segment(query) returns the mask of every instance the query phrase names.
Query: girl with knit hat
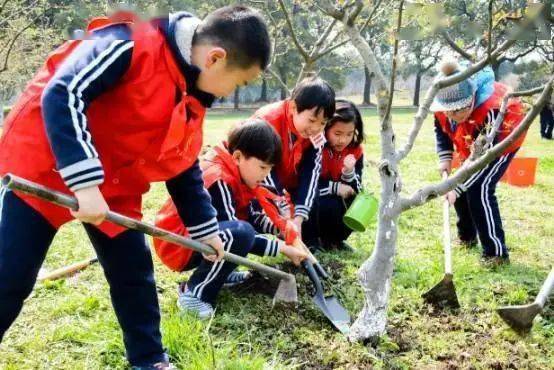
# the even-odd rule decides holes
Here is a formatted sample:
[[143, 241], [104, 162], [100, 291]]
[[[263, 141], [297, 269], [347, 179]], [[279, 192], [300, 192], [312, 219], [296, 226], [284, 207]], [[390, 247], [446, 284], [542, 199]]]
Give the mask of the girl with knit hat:
[[[492, 69], [487, 67], [469, 78], [439, 91], [430, 109], [434, 112], [435, 121], [436, 147], [439, 158], [439, 172], [451, 174], [453, 153], [455, 152], [462, 162], [469, 157], [473, 143], [478, 136], [487, 132], [491, 129], [498, 116], [503, 97], [509, 92], [508, 86], [495, 81]], [[483, 248], [483, 260], [498, 264], [510, 262], [500, 213], [495, 193], [497, 184], [523, 142], [524, 134], [496, 159], [484, 168], [474, 174], [447, 195], [447, 199], [454, 205], [458, 218], [457, 224], [458, 234], [461, 243], [468, 246], [476, 245], [478, 236]], [[510, 99], [503, 119], [499, 126], [494, 143], [502, 141], [518, 126], [524, 116], [523, 106], [518, 99]], [[454, 62], [446, 62], [441, 65], [439, 79], [459, 73], [465, 68]]]

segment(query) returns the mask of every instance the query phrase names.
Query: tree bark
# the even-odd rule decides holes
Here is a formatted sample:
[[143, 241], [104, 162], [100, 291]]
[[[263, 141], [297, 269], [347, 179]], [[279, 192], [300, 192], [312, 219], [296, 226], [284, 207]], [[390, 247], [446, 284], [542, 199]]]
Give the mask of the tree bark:
[[262, 81], [261, 88], [260, 96], [258, 100], [260, 102], [268, 102], [268, 88], [267, 79], [264, 77], [262, 77]]
[[238, 87], [235, 89], [234, 96], [234, 109], [237, 110], [239, 109], [240, 97], [240, 87]]
[[[282, 85], [280, 88], [280, 99], [283, 100], [287, 98], [288, 96], [288, 91]], [[286, 71], [284, 68], [279, 68], [279, 74], [282, 81], [286, 84], [287, 84]]]
[[363, 100], [362, 104], [365, 105], [371, 105], [371, 87], [373, 76], [365, 66], [364, 68], [365, 81], [364, 84]]
[[413, 100], [413, 106], [419, 107], [420, 98], [421, 80], [422, 76], [421, 72], [417, 72], [416, 75], [414, 91]]

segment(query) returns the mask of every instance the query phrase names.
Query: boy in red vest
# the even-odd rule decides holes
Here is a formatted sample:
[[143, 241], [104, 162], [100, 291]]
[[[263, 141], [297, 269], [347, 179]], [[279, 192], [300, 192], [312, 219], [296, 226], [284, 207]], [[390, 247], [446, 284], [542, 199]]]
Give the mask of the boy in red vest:
[[[509, 91], [507, 86], [494, 81], [494, 74], [490, 68], [486, 68], [469, 79], [464, 80], [452, 86], [440, 90], [430, 109], [435, 112], [435, 129], [440, 172], [450, 174], [452, 167], [452, 156], [455, 149], [462, 162], [469, 157], [471, 146], [479, 134], [489, 131], [498, 116], [503, 97]], [[483, 261], [498, 264], [509, 262], [508, 250], [505, 243], [505, 239], [500, 212], [495, 194], [496, 186], [523, 142], [524, 134], [498, 158], [472, 176], [446, 196], [454, 206], [458, 217], [457, 225], [459, 240], [465, 245], [475, 245], [478, 236], [483, 248]], [[511, 99], [495, 139], [495, 143], [503, 140], [519, 125], [524, 116], [522, 104], [518, 99]], [[459, 72], [462, 68], [453, 62], [446, 62], [441, 67], [442, 78]]]
[[69, 40], [53, 52], [25, 90], [8, 117], [0, 146], [0, 174], [12, 173], [62, 192], [75, 195], [79, 204], [78, 212], [71, 212], [22, 194], [4, 190], [1, 195], [0, 248], [0, 339], [19, 313], [24, 300], [31, 292], [39, 269], [58, 227], [74, 218], [82, 221], [95, 249], [109, 285], [113, 306], [122, 329], [128, 361], [136, 369], [172, 369], [162, 346], [159, 328], [160, 316], [150, 252], [143, 235], [102, 221], [109, 209], [140, 220], [142, 194], [148, 192], [150, 182], [165, 181], [169, 192], [186, 223], [190, 225], [191, 237], [209, 244], [221, 255], [224, 245], [209, 195], [204, 188], [197, 158], [202, 144], [202, 125], [205, 112], [216, 96], [226, 96], [236, 88], [255, 78], [267, 66], [270, 53], [270, 42], [265, 23], [259, 14], [244, 6], [231, 6], [217, 10], [201, 21], [187, 13], [170, 14], [169, 18], [140, 23], [128, 14], [118, 14], [111, 18], [97, 18], [90, 23], [85, 40]]
[[283, 154], [281, 162], [274, 168], [267, 180], [267, 184], [271, 186], [281, 193], [285, 190], [291, 195], [294, 206], [294, 222], [304, 241], [309, 247], [313, 248], [317, 246], [317, 241], [310, 237], [314, 232], [302, 233], [302, 225], [309, 217], [310, 211], [318, 194], [318, 181], [321, 170], [322, 147], [325, 141], [322, 134], [326, 123], [333, 115], [335, 108], [335, 92], [328, 83], [318, 77], [311, 77], [303, 80], [294, 89], [289, 99], [268, 105], [258, 110], [254, 116], [264, 119], [272, 125], [280, 136], [283, 147]]
[[[208, 158], [201, 163], [205, 186], [212, 198], [212, 203], [216, 210], [220, 229], [226, 237], [226, 251], [243, 256], [251, 253], [261, 256], [276, 256], [280, 251], [297, 265], [306, 257], [305, 252], [291, 246], [297, 235], [292, 224], [287, 231], [287, 221], [280, 216], [277, 207], [272, 203], [279, 198], [260, 185], [281, 157], [281, 142], [275, 131], [267, 122], [257, 119], [251, 119], [233, 130], [228, 137], [228, 142], [215, 148]], [[158, 239], [154, 239], [155, 249], [162, 262], [175, 271], [195, 270], [186, 284], [181, 284], [179, 291], [178, 306], [183, 310], [195, 313], [202, 319], [210, 318], [214, 312], [213, 305], [222, 286], [240, 284], [250, 277], [249, 271], [235, 271], [236, 265], [222, 260], [214, 263], [203, 259], [201, 255], [192, 251]], [[158, 214], [155, 224], [164, 229], [183, 235], [191, 233], [183, 223], [173, 202], [170, 198]], [[286, 242], [257, 233], [269, 227], [279, 227], [285, 234]], [[257, 214], [251, 205], [254, 198], [260, 203], [268, 216]]]

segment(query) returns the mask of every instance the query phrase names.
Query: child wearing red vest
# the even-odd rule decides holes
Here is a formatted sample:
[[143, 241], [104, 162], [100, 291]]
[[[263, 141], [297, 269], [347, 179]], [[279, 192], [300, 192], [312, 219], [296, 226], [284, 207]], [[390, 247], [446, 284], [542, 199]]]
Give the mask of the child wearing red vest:
[[263, 107], [256, 112], [254, 116], [265, 120], [273, 126], [281, 138], [283, 149], [283, 156], [281, 161], [273, 170], [267, 180], [267, 184], [273, 187], [281, 194], [285, 190], [291, 195], [294, 206], [294, 222], [303, 237], [304, 241], [309, 247], [317, 241], [307, 239], [302, 230], [302, 225], [309, 217], [310, 211], [318, 195], [317, 186], [321, 168], [322, 145], [325, 141], [320, 138], [327, 122], [333, 115], [335, 108], [335, 93], [328, 83], [317, 77], [304, 78], [293, 91], [290, 99], [271, 104]]
[[26, 88], [8, 116], [0, 145], [0, 174], [12, 173], [62, 192], [76, 195], [80, 210], [72, 212], [26, 195], [3, 190], [0, 199], [0, 340], [20, 311], [24, 300], [32, 290], [38, 272], [58, 228], [75, 217], [82, 221], [95, 249], [109, 285], [113, 306], [122, 329], [128, 361], [136, 369], [172, 369], [163, 348], [159, 328], [160, 316], [150, 252], [143, 235], [102, 221], [109, 209], [140, 220], [142, 195], [148, 191], [150, 182], [165, 181], [172, 198], [190, 227], [191, 237], [208, 243], [221, 254], [224, 245], [209, 195], [204, 188], [197, 158], [202, 144], [202, 125], [205, 112], [216, 96], [225, 96], [244, 83], [255, 78], [268, 64], [270, 43], [265, 23], [259, 14], [244, 6], [229, 6], [211, 13], [202, 21], [187, 13], [179, 13], [147, 22], [141, 22], [128, 13], [119, 13], [110, 18], [97, 18], [90, 23], [85, 39], [68, 41], [53, 52]]
[[322, 169], [319, 181], [319, 200], [312, 209], [308, 223], [313, 225], [306, 230], [314, 230], [315, 234], [313, 238], [319, 237], [323, 249], [352, 249], [345, 242], [352, 230], [345, 226], [342, 219], [347, 209], [356, 194], [360, 192], [362, 188], [363, 154], [363, 146], [364, 134], [362, 117], [356, 106], [350, 101], [337, 99], [335, 113], [325, 128], [325, 134], [327, 141], [323, 150], [322, 163]]
[[[503, 98], [508, 91], [508, 86], [494, 81], [494, 74], [491, 68], [487, 67], [475, 75], [452, 86], [440, 90], [430, 109], [435, 112], [435, 129], [440, 172], [450, 173], [452, 168], [452, 157], [454, 150], [462, 161], [469, 157], [472, 145], [479, 134], [489, 131], [498, 116]], [[447, 199], [454, 205], [458, 218], [457, 226], [459, 239], [465, 245], [470, 246], [475, 244], [478, 236], [483, 248], [483, 260], [496, 264], [509, 262], [508, 250], [505, 243], [505, 237], [500, 212], [495, 194], [496, 186], [523, 142], [524, 134], [498, 158], [468, 179], [447, 195]], [[503, 140], [519, 125], [524, 116], [523, 106], [518, 99], [511, 99], [508, 103], [508, 107], [495, 139], [495, 143]], [[441, 67], [441, 78], [459, 72], [462, 68], [454, 62], [446, 62]]]
[[[278, 225], [287, 233], [286, 220], [282, 219], [276, 206], [272, 204], [278, 197], [260, 185], [281, 157], [281, 143], [273, 128], [263, 120], [252, 119], [232, 130], [226, 144], [216, 147], [207, 159], [202, 161], [201, 166], [203, 170], [205, 186], [212, 198], [212, 203], [216, 210], [220, 229], [226, 237], [226, 251], [243, 256], [251, 253], [261, 256], [276, 256], [280, 251], [298, 265], [302, 259], [306, 258], [306, 254], [290, 245], [297, 235], [292, 224], [286, 237], [289, 243], [254, 232], [263, 230], [268, 226]], [[233, 272], [237, 266], [224, 260], [214, 263], [206, 260], [198, 253], [158, 239], [154, 239], [154, 247], [162, 262], [175, 271], [195, 270], [188, 281], [180, 286], [178, 304], [181, 309], [197, 314], [201, 319], [211, 317], [214, 311], [213, 306], [220, 289], [225, 285], [233, 285], [243, 282], [250, 276], [249, 272]], [[164, 229], [183, 235], [188, 235], [191, 231], [183, 223], [171, 199], [169, 199], [157, 215], [156, 225]], [[254, 199], [261, 203], [266, 214], [261, 215], [254, 212], [251, 204]]]

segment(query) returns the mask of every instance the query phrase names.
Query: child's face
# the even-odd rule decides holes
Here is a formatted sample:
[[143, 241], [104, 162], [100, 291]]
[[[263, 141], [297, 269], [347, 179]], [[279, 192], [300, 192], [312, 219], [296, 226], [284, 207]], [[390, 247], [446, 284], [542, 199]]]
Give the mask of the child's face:
[[225, 50], [221, 48], [204, 45], [198, 47], [200, 51], [197, 52], [195, 60], [193, 58], [193, 64], [197, 65], [201, 70], [197, 83], [197, 87], [201, 90], [212, 94], [218, 97], [224, 97], [230, 95], [237, 87], [244, 86], [251, 81], [255, 80], [261, 74], [261, 67], [255, 64], [248, 68], [244, 68], [228, 65], [227, 54]]
[[452, 111], [446, 111], [445, 114], [448, 118], [454, 121], [459, 123], [464, 122], [470, 117], [473, 110], [473, 101], [470, 106], [460, 109]]
[[269, 174], [274, 165], [266, 163], [255, 157], [246, 157], [240, 150], [236, 150], [233, 154], [234, 159], [237, 164], [242, 181], [250, 188], [252, 189], [260, 185], [263, 181]]
[[317, 107], [311, 109], [307, 109], [299, 113], [296, 105], [293, 100], [291, 103], [293, 123], [296, 129], [303, 138], [308, 138], [315, 135], [320, 134], [324, 130], [326, 121], [324, 115], [323, 109], [319, 109], [319, 111], [316, 115]]
[[354, 138], [355, 132], [355, 126], [353, 122], [336, 121], [332, 127], [328, 129], [326, 133], [326, 137], [328, 141], [331, 148], [336, 151], [339, 152], [343, 150], [351, 143]]

